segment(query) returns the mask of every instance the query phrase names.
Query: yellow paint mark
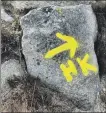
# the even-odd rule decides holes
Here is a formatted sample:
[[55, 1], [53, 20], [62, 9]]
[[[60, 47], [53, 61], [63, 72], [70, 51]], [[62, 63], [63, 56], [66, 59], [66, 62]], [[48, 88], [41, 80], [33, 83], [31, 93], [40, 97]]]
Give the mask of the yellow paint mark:
[[62, 9], [60, 8], [55, 9], [61, 14], [62, 14]]
[[60, 33], [56, 33], [56, 36], [60, 39], [64, 41], [66, 41], [66, 43], [62, 45], [61, 45], [58, 47], [51, 50], [46, 53], [45, 58], [48, 58], [49, 59], [55, 56], [55, 55], [67, 50], [71, 51], [70, 52], [70, 57], [73, 58], [75, 54], [77, 47], [78, 49], [78, 44], [74, 37], [70, 36], [67, 36]]
[[89, 56], [90, 55], [86, 54], [83, 59], [82, 61], [80, 58], [78, 58], [76, 59], [82, 70], [82, 72], [86, 77], [89, 73], [88, 70], [94, 71], [96, 74], [97, 72], [98, 71], [96, 67], [92, 65], [87, 63], [89, 58]]
[[72, 75], [70, 74], [77, 75], [77, 70], [74, 64], [71, 60], [68, 60], [67, 62], [68, 66], [67, 66], [63, 64], [60, 65], [60, 68], [63, 72], [64, 77], [66, 78], [67, 82], [71, 82], [73, 79]]

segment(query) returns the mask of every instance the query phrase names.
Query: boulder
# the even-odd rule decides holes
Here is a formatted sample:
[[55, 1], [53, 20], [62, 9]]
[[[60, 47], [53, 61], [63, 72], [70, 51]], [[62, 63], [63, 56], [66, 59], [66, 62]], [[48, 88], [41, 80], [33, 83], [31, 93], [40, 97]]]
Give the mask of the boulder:
[[[51, 6], [35, 9], [30, 11], [29, 13], [22, 17], [20, 23], [23, 30], [22, 45], [23, 53], [25, 57], [26, 62], [28, 71], [32, 76], [38, 77], [52, 89], [58, 91], [70, 99], [77, 108], [86, 111], [93, 111], [93, 110], [97, 95], [99, 86], [99, 78], [98, 73], [94, 73], [93, 71], [89, 71], [89, 75], [85, 76], [83, 75], [80, 67], [76, 61], [76, 58], [79, 57], [83, 59], [86, 53], [90, 54], [89, 64], [95, 65], [98, 69], [98, 66], [97, 61], [94, 49], [94, 43], [96, 39], [97, 31], [97, 25], [96, 18], [94, 14], [90, 5], [77, 5], [73, 6], [62, 7], [56, 6]], [[74, 58], [72, 59], [69, 56], [69, 52], [67, 51], [62, 52], [50, 59], [45, 59], [44, 57], [45, 55], [48, 51], [61, 45], [65, 42], [57, 38], [56, 35], [57, 31], [65, 35], [72, 36], [74, 36], [77, 41], [79, 44], [79, 48], [78, 48]], [[60, 67], [60, 64], [66, 64], [68, 59], [72, 60], [73, 61], [78, 71], [78, 75], [77, 76], [73, 78], [72, 82], [67, 82]]]
[[96, 3], [96, 1], [95, 0], [93, 1], [38, 1], [40, 2], [36, 1], [11, 1], [10, 3], [10, 1], [2, 3], [5, 4], [3, 3], [10, 5], [16, 9], [16, 10], [20, 10], [20, 11], [25, 9], [36, 8], [47, 6], [52, 5], [64, 6], [67, 5], [72, 5], [85, 4]]
[[92, 1], [2, 1], [2, 5], [3, 5], [6, 11], [8, 11], [13, 17], [14, 15], [17, 16], [15, 15], [19, 16], [17, 15], [21, 16], [25, 15], [27, 13], [32, 9], [41, 8], [42, 7], [46, 7], [50, 5], [59, 6], [68, 6], [72, 5], [85, 4], [93, 4], [91, 3], [95, 4], [97, 2], [94, 0]]
[[[9, 59], [11, 60], [6, 61], [2, 64], [1, 65], [1, 111], [4, 112], [13, 112], [10, 110], [15, 109], [13, 106], [11, 107], [12, 104], [14, 104], [14, 106], [16, 105], [18, 105], [19, 108], [19, 105], [17, 101], [17, 104], [15, 103], [15, 99], [14, 98], [14, 103], [12, 99], [14, 97], [12, 97], [14, 94], [15, 91], [18, 95], [18, 92], [21, 91], [17, 89], [19, 88], [15, 88], [18, 86], [17, 82], [19, 79], [20, 78], [24, 75], [24, 73], [22, 69], [20, 63], [19, 65], [19, 61], [13, 59]], [[17, 80], [13, 83], [12, 79], [13, 80], [16, 79], [14, 80]], [[19, 98], [18, 99], [19, 101]]]
[[2, 93], [5, 93], [7, 88], [8, 91], [10, 88], [8, 82], [8, 80], [15, 78], [13, 77], [18, 77], [23, 75], [24, 73], [22, 69], [20, 63], [19, 65], [19, 61], [10, 59], [10, 60], [4, 62], [1, 66], [1, 85], [2, 91], [5, 91]]
[[15, 19], [9, 14], [4, 10], [4, 7], [1, 7], [1, 59], [2, 57], [1, 61], [2, 63], [5, 62], [5, 61], [13, 58], [14, 59], [19, 59], [19, 53], [20, 55], [19, 47], [19, 43], [21, 36], [21, 32], [22, 34], [21, 29], [19, 23], [18, 24], [19, 19], [18, 18], [16, 19], [15, 17]]
[[12, 22], [14, 20], [11, 16], [6, 13], [3, 7], [1, 7], [1, 19], [8, 22]]

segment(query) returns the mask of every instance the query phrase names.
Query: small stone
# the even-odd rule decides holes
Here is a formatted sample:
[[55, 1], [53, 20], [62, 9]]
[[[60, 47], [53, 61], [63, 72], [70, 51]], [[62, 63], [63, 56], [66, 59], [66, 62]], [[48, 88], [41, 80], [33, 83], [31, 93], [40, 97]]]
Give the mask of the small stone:
[[10, 79], [12, 79], [14, 76], [19, 77], [17, 76], [22, 76], [24, 73], [21, 67], [21, 66], [17, 60], [11, 60], [13, 59], [6, 61], [1, 65], [1, 87], [4, 87], [5, 85], [8, 86], [7, 80]]
[[7, 22], [12, 22], [14, 20], [11, 16], [7, 14], [3, 8], [2, 6], [1, 9], [1, 19]]

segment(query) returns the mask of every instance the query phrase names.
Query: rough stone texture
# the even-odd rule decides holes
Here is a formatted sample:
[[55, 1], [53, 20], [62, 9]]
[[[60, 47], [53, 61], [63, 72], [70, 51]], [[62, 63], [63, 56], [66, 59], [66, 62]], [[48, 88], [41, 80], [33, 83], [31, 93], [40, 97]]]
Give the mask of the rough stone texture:
[[8, 79], [12, 79], [14, 76], [19, 77], [17, 76], [22, 76], [23, 75], [23, 71], [18, 61], [14, 60], [11, 59], [11, 60], [4, 62], [1, 66], [1, 86], [4, 90], [4, 86], [5, 88], [8, 87], [8, 82], [7, 81]]
[[9, 36], [14, 33], [11, 32], [13, 32], [12, 23], [14, 20], [11, 16], [6, 13], [3, 7], [1, 7], [1, 25], [2, 31], [1, 29], [2, 34], [4, 34], [6, 36], [11, 37]]
[[[12, 88], [10, 88], [10, 84], [11, 84], [12, 87], [15, 88], [15, 84], [13, 84], [13, 82], [11, 80], [15, 78], [13, 77], [21, 77], [25, 74], [24, 73], [19, 63], [19, 61], [15, 60], [11, 60], [13, 59], [9, 60], [5, 62], [1, 65], [1, 111], [7, 112], [11, 112], [11, 109], [8, 109], [8, 111], [5, 110], [9, 107], [7, 106], [12, 106], [12, 102], [10, 101], [7, 102], [7, 100], [9, 100], [13, 94], [12, 93], [13, 89], [12, 91]], [[9, 79], [10, 81], [10, 82], [9, 84]], [[5, 101], [5, 105], [4, 103]]]
[[[105, 0], [97, 1], [97, 2], [92, 3], [93, 8], [95, 9], [95, 8], [100, 10], [103, 11], [103, 12], [100, 12], [102, 13], [106, 11], [105, 8], [106, 8], [106, 1]], [[103, 10], [104, 10], [104, 11]]]
[[1, 9], [1, 19], [6, 21], [11, 22], [13, 21], [13, 18], [5, 12], [4, 8], [2, 6]]
[[99, 68], [99, 72], [101, 85], [100, 96], [101, 94], [101, 99], [103, 103], [101, 103], [101, 105], [104, 104], [105, 112], [106, 110], [106, 1], [101, 1], [103, 2], [98, 2], [95, 6], [95, 7], [93, 6], [94, 11], [96, 15], [98, 24], [98, 34], [97, 39], [95, 43], [95, 51], [97, 56]]
[[[95, 16], [90, 5], [77, 5], [79, 6], [66, 7], [47, 7], [39, 9], [32, 10], [26, 15], [21, 19], [21, 25], [23, 30], [23, 34], [22, 43], [23, 53], [25, 56], [28, 72], [32, 75], [38, 77], [44, 82], [51, 88], [63, 93], [64, 94], [80, 109], [83, 110], [89, 110], [93, 111], [93, 108], [95, 104], [96, 97], [97, 91], [98, 93], [99, 83], [98, 74], [95, 75], [93, 72], [90, 72], [88, 77], [84, 77], [81, 72], [80, 68], [76, 62], [73, 62], [76, 64], [79, 73], [77, 77], [73, 79], [72, 83], [67, 83], [64, 77], [62, 72], [59, 67], [60, 63], [66, 63], [69, 58], [68, 52], [65, 52], [58, 55], [52, 59], [48, 60], [49, 59], [44, 59], [44, 54], [49, 50], [62, 44], [63, 42], [55, 37], [56, 32], [60, 32], [67, 35], [73, 35], [80, 44], [80, 48], [77, 52], [75, 57], [79, 57], [83, 58], [85, 54], [85, 53], [89, 53], [91, 57], [90, 61], [89, 59], [89, 63], [90, 63], [97, 66], [98, 67], [96, 58], [94, 50], [94, 42], [96, 38], [97, 29], [97, 25]], [[56, 10], [59, 8], [61, 8], [61, 13], [60, 13]]]
[[[101, 99], [106, 105], [106, 75], [103, 75], [101, 79], [101, 87], [102, 89], [100, 93], [101, 95]], [[106, 108], [106, 107], [105, 106], [105, 108]]]
[[1, 7], [1, 59], [2, 63], [5, 62], [5, 61], [13, 58], [14, 59], [19, 59], [20, 51], [20, 47], [19, 49], [20, 44], [19, 40], [20, 42], [21, 32], [22, 34], [21, 29], [19, 23], [18, 24], [19, 19], [18, 18], [16, 19], [15, 17], [15, 19], [8, 14], [4, 9], [5, 8]]
[[[2, 32], [1, 37], [2, 39], [1, 44], [2, 42], [1, 48], [2, 46], [2, 53], [1, 58], [2, 56], [2, 62], [4, 62], [9, 59], [13, 58], [17, 59], [17, 55], [16, 54], [21, 50], [17, 47], [19, 47], [18, 43], [17, 33], [15, 33], [17, 26], [16, 26], [17, 24], [15, 24], [19, 18], [16, 17], [24, 15], [34, 8], [45, 7], [43, 6], [54, 5], [63, 6], [79, 4], [79, 2], [81, 3], [88, 4], [88, 2], [90, 3], [94, 2], [93, 6], [94, 12], [96, 15], [98, 22], [99, 31], [98, 33], [98, 37], [96, 41], [96, 46], [95, 48], [97, 56], [99, 68], [99, 73], [101, 81], [101, 88], [98, 90], [101, 91], [101, 101], [99, 98], [94, 109], [95, 112], [106, 112], [106, 53], [105, 55], [106, 51], [106, 18], [106, 1], [97, 1], [95, 2], [94, 0], [92, 1], [90, 0], [90, 2], [88, 1], [68, 1], [70, 2], [64, 1], [60, 1], [56, 2], [52, 1], [38, 1], [2, 1], [3, 5], [1, 13], [5, 13], [9, 17], [15, 17], [14, 21], [12, 22], [6, 18], [2, 18], [1, 24], [2, 22], [2, 29], [1, 27]], [[8, 108], [7, 112], [11, 112], [11, 108], [15, 109], [14, 110], [14, 112], [26, 112], [28, 106], [22, 106], [22, 102], [20, 106], [20, 96], [19, 97], [18, 99], [17, 94], [18, 92], [22, 99], [23, 98], [25, 97], [22, 95], [20, 90], [18, 90], [19, 87], [12, 90], [12, 94], [10, 92], [8, 93], [12, 95], [10, 96], [11, 99], [13, 95], [13, 101], [8, 99], [9, 102], [5, 101], [5, 105], [4, 108], [6, 109], [9, 104], [10, 108]], [[59, 96], [58, 98], [57, 94], [56, 93], [56, 98], [57, 99], [53, 98], [53, 102], [57, 104], [54, 104], [53, 105], [53, 110], [49, 110], [53, 112], [64, 111], [68, 111], [81, 112], [83, 111], [76, 108], [75, 109], [77, 110], [73, 110], [69, 107], [72, 107], [73, 109], [73, 105], [68, 105], [69, 100], [67, 98], [67, 102], [66, 103], [64, 99], [61, 103]], [[16, 100], [16, 104], [14, 101], [14, 97], [13, 92], [16, 93], [16, 98], [19, 102], [19, 105], [17, 101]], [[26, 93], [30, 96], [30, 92], [28, 88], [27, 87], [28, 93]], [[27, 88], [26, 83], [29, 84], [29, 82], [24, 82], [23, 82]], [[41, 108], [37, 111], [41, 110], [47, 112], [43, 109]], [[31, 86], [32, 90], [33, 90], [34, 85]], [[11, 107], [12, 104], [14, 104], [15, 105]], [[36, 98], [34, 103], [35, 104], [36, 102]], [[15, 82], [18, 82], [16, 81], [12, 80]], [[32, 97], [30, 97], [31, 98], [34, 96], [32, 95]], [[46, 92], [47, 94], [49, 93], [47, 92]], [[25, 100], [24, 103], [26, 103]], [[22, 110], [23, 108], [24, 110], [24, 111]], [[2, 14], [1, 16], [3, 17]], [[36, 91], [35, 94], [36, 96]], [[5, 12], [4, 10], [5, 8]], [[15, 19], [17, 18], [17, 20]], [[27, 80], [29, 81], [29, 79]], [[29, 99], [28, 97], [28, 101]], [[102, 107], [103, 105], [103, 109]], [[4, 112], [6, 112], [5, 110]], [[18, 24], [19, 25], [19, 22]], [[5, 72], [5, 69], [4, 70]], [[23, 86], [22, 87], [23, 89]], [[50, 92], [50, 89], [49, 90]], [[57, 105], [57, 108], [56, 106]]]
[[95, 43], [95, 50], [98, 60], [98, 61], [100, 72], [99, 73], [101, 78], [103, 76], [101, 75], [106, 75], [106, 4], [105, 7], [101, 8], [103, 6], [101, 5], [99, 6], [98, 7], [94, 9], [97, 19], [98, 25], [98, 32], [97, 39]]
[[[11, 81], [12, 79], [20, 77], [21, 78], [24, 74], [24, 73], [20, 64], [19, 65], [19, 61], [12, 59], [11, 60], [5, 61], [1, 66], [1, 111], [4, 112], [13, 112], [10, 110], [15, 108], [12, 108], [12, 104], [13, 104], [17, 105], [18, 103], [17, 104], [14, 102], [10, 101], [11, 98], [13, 94], [13, 92], [15, 92], [17, 93], [18, 91], [19, 93], [18, 88], [14, 91], [14, 87], [15, 88], [17, 83], [16, 82], [14, 83]], [[11, 85], [13, 87], [10, 87], [10, 83]], [[7, 107], [11, 106], [10, 107], [10, 108]], [[9, 110], [6, 110], [7, 109]]]
[[68, 0], [70, 1], [38, 1], [40, 2], [36, 1], [2, 1], [2, 4], [7, 12], [9, 12], [14, 18], [14, 14], [18, 16], [22, 16], [26, 14], [32, 9], [41, 8], [42, 7], [46, 7], [51, 5], [58, 6], [68, 6], [72, 5], [85, 4], [91, 4], [97, 2], [93, 0], [94, 1], [89, 0], [91, 1], [72, 1]]
[[2, 63], [6, 61], [7, 60], [11, 59], [11, 58], [15, 59], [19, 59], [19, 54], [20, 50], [19, 49], [19, 44], [20, 46], [19, 42], [20, 38], [19, 40], [21, 32], [17, 31], [16, 30], [15, 26], [16, 28], [15, 24], [14, 26], [12, 22], [7, 22], [3, 20], [1, 22], [1, 61]]
[[76, 1], [78, 2], [74, 1], [38, 1], [40, 2], [36, 1], [10, 1], [12, 2], [7, 2], [7, 3], [12, 5], [15, 9], [20, 10], [28, 9], [31, 8], [35, 8], [42, 7], [50, 5], [56, 5], [60, 6], [71, 5], [84, 4], [95, 3], [95, 1]]

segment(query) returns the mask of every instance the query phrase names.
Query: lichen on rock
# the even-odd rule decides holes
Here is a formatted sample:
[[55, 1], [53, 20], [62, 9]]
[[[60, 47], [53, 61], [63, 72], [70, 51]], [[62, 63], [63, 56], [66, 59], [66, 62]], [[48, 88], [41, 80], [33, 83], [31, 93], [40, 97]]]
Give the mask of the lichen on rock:
[[[81, 74], [81, 70], [75, 62], [75, 64], [78, 70], [78, 76], [73, 79], [72, 83], [67, 83], [64, 77], [62, 72], [59, 67], [60, 63], [67, 62], [67, 59], [69, 59], [69, 54], [67, 50], [67, 52], [63, 54], [63, 53], [56, 56], [52, 59], [44, 59], [44, 57], [45, 53], [54, 48], [64, 43], [61, 40], [57, 39], [55, 34], [58, 32], [65, 34], [65, 35], [74, 36], [77, 41], [79, 42], [80, 46], [80, 48], [77, 53], [75, 57], [79, 57], [83, 58], [85, 54], [86, 53], [90, 54], [91, 57], [89, 63], [93, 64], [94, 65], [98, 68], [96, 56], [94, 50], [94, 43], [96, 39], [97, 31], [97, 25], [96, 18], [94, 14], [90, 5], [78, 5], [74, 6], [62, 7], [51, 6], [32, 10], [26, 15], [21, 18], [21, 26], [23, 30], [22, 45], [23, 51], [26, 61], [28, 72], [32, 75], [36, 77], [38, 77], [44, 82], [51, 88], [57, 90], [63, 94], [65, 94], [73, 103], [77, 107], [82, 110], [85, 110], [92, 111], [94, 106], [95, 101], [98, 87], [99, 87], [99, 78], [97, 73], [96, 76], [93, 72], [89, 72], [89, 73], [88, 77], [84, 77], [82, 73]], [[61, 8], [61, 13], [56, 9]], [[40, 62], [39, 66], [38, 64], [38, 59]]]

